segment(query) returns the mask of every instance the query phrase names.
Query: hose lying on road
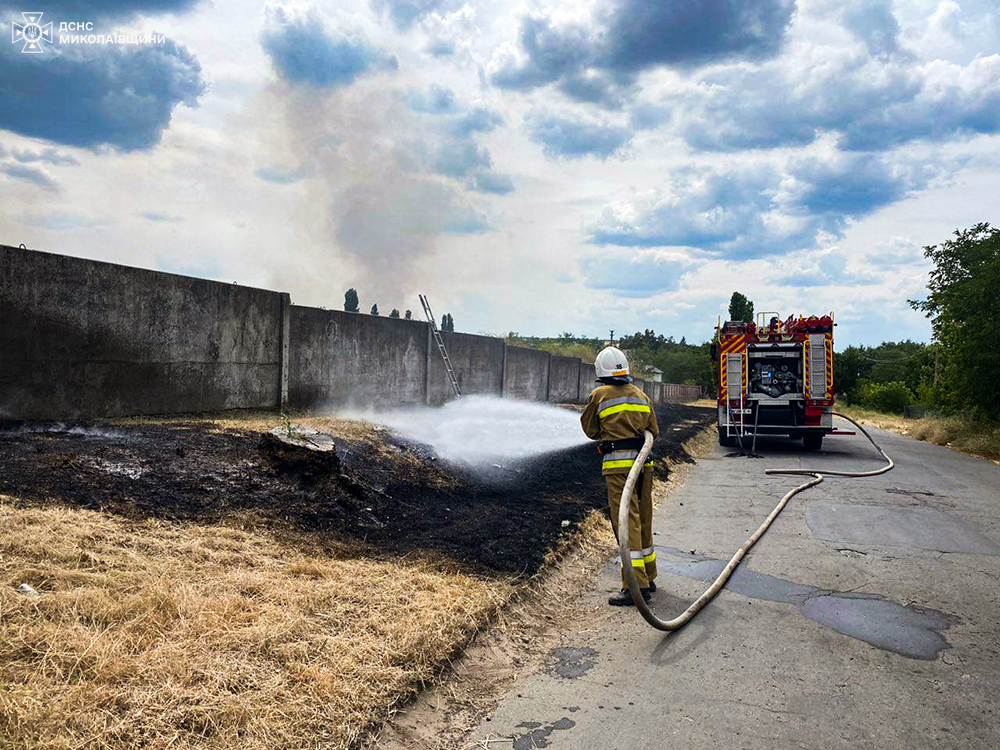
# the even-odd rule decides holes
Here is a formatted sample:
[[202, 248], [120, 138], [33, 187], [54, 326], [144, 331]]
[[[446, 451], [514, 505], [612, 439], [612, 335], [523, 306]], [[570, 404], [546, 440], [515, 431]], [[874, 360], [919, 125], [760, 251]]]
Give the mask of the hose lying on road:
[[630, 502], [636, 482], [652, 448], [653, 438], [649, 431], [645, 431], [645, 442], [627, 477], [621, 498], [618, 522], [619, 550], [624, 571], [632, 597], [642, 616], [652, 627], [664, 631], [677, 630], [686, 624], [722, 589], [745, 555], [767, 530], [792, 497], [801, 492], [822, 482], [825, 476], [854, 477], [868, 477], [886, 473], [894, 467], [893, 461], [862, 426], [849, 417], [839, 413], [835, 414], [854, 424], [871, 443], [886, 462], [885, 466], [874, 470], [858, 472], [812, 469], [771, 469], [764, 473], [770, 475], [790, 475], [812, 477], [808, 481], [788, 491], [781, 499], [769, 515], [736, 552], [709, 588], [678, 616], [669, 620], [662, 620], [653, 613], [641, 595], [638, 582], [631, 564], [628, 535], [628, 518]]

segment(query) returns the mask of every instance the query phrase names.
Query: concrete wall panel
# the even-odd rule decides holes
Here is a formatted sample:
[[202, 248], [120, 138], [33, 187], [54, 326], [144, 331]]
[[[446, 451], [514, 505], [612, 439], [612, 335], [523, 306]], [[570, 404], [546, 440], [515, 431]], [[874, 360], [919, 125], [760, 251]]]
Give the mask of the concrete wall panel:
[[[457, 377], [463, 395], [485, 394], [500, 396], [502, 388], [504, 341], [498, 338], [469, 334], [448, 332], [441, 334]], [[434, 344], [431, 355], [430, 403], [439, 404], [454, 397], [452, 388], [447, 376], [442, 357]]]
[[646, 388], [646, 394], [650, 397], [654, 404], [658, 404], [662, 403], [662, 383], [654, 381], [647, 381]]
[[579, 375], [581, 360], [574, 357], [557, 356], [553, 355], [550, 360], [550, 372], [549, 401], [556, 403], [576, 403], [579, 399], [580, 379]]
[[664, 395], [664, 400], [671, 402], [687, 402], [696, 400], [701, 397], [701, 386], [663, 383]]
[[586, 403], [591, 392], [597, 387], [596, 377], [596, 371], [593, 363], [581, 362], [579, 372], [579, 390], [581, 403]]
[[508, 345], [506, 357], [506, 379], [504, 393], [507, 398], [541, 401], [547, 401], [548, 388], [549, 352]]
[[293, 306], [290, 319], [289, 402], [291, 406], [301, 408], [328, 406], [393, 406], [424, 403], [427, 367], [428, 325], [424, 323], [339, 311]]
[[277, 406], [280, 396], [282, 306], [288, 297], [280, 293], [0, 245], [0, 414], [9, 418], [87, 418]]

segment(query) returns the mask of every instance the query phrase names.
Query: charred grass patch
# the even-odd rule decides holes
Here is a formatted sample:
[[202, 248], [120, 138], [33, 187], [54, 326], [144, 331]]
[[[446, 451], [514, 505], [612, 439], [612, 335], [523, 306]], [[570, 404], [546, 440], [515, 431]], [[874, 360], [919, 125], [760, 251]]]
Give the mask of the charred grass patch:
[[[268, 413], [192, 419], [124, 420], [106, 426], [10, 425], [0, 433], [0, 677], [0, 748], [351, 747], [436, 673], [485, 624], [498, 621], [515, 592], [533, 584], [592, 522], [606, 500], [593, 448], [562, 451], [516, 467], [498, 467], [483, 475], [440, 465], [424, 446], [402, 444], [371, 424], [307, 420], [336, 435], [344, 459], [343, 474], [316, 482], [269, 473], [256, 452], [260, 431], [282, 423], [279, 416]], [[690, 461], [682, 444], [712, 419], [713, 411], [671, 405], [659, 415], [664, 431], [653, 456]], [[14, 591], [23, 582], [42, 594], [29, 598]]]
[[[261, 529], [284, 536], [287, 544], [345, 539], [368, 547], [375, 557], [437, 551], [474, 572], [530, 576], [539, 570], [553, 541], [580, 522], [591, 510], [605, 507], [605, 495], [598, 457], [591, 445], [550, 453], [531, 461], [469, 470], [439, 462], [426, 446], [399, 441], [378, 425], [331, 419], [298, 419], [304, 424], [334, 434], [342, 460], [342, 473], [317, 480], [269, 472], [257, 450], [261, 431], [283, 424], [279, 415], [251, 412], [243, 423], [239, 413], [210, 418], [122, 420], [110, 425], [10, 425], [0, 432], [0, 492], [29, 505], [56, 505], [97, 510], [134, 520], [154, 519]], [[684, 459], [683, 443], [712, 417], [707, 408], [667, 404], [659, 409], [661, 437], [654, 446], [653, 460]]]

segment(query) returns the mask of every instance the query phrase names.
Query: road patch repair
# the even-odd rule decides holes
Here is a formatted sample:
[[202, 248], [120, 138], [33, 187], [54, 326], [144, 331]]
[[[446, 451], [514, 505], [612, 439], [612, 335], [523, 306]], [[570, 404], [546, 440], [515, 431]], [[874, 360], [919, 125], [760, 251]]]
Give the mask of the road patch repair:
[[[6, 533], [0, 541], [0, 734], [22, 747], [162, 747], [177, 745], [260, 748], [355, 745], [418, 689], [572, 543], [578, 528], [606, 505], [599, 464], [591, 447], [581, 445], [518, 461], [476, 467], [444, 461], [432, 447], [400, 436], [374, 423], [302, 416], [290, 421], [264, 412], [198, 417], [124, 419], [105, 424], [6, 423], [0, 431], [0, 513]], [[658, 410], [665, 431], [654, 452], [655, 460], [685, 460], [684, 443], [708, 424], [714, 413], [703, 408], [667, 404]], [[308, 430], [333, 436], [337, 459], [323, 470], [260, 450], [264, 433], [315, 435]], [[32, 597], [16, 590], [23, 583], [39, 594]]]
[[[727, 590], [751, 598], [796, 605], [803, 615], [836, 631], [888, 651], [915, 659], [933, 660], [941, 650], [950, 646], [941, 632], [950, 626], [950, 619], [941, 612], [910, 605], [904, 606], [873, 594], [860, 594], [831, 591], [759, 573], [742, 566], [728, 579]], [[699, 581], [714, 581], [725, 565], [725, 561], [695, 555], [670, 547], [657, 547], [658, 551], [680, 560], [665, 560], [659, 565], [664, 571]]]

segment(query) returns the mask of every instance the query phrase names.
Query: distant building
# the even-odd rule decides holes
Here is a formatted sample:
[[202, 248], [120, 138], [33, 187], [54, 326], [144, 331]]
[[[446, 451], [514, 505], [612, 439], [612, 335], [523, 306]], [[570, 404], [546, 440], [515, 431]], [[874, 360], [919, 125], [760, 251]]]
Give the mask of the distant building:
[[645, 380], [653, 382], [662, 382], [663, 371], [655, 367], [651, 366], [646, 368], [645, 373]]

